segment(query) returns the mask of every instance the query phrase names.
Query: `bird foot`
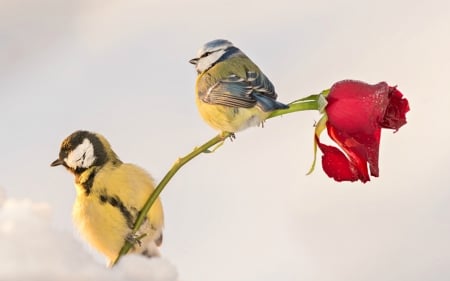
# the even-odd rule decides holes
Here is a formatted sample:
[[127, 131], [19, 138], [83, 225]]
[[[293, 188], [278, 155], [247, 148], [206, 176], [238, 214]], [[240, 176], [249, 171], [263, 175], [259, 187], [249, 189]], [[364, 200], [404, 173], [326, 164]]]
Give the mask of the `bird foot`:
[[[236, 139], [236, 137], [235, 133], [231, 132], [222, 132], [221, 131], [220, 136], [223, 141], [228, 137], [230, 140], [230, 141], [234, 141], [232, 140]], [[228, 136], [227, 135], [228, 133]]]
[[212, 149], [208, 149], [203, 152], [206, 153], [211, 153], [215, 152], [218, 148], [222, 146], [227, 138], [229, 138], [232, 142], [236, 137], [234, 133], [226, 132], [221, 132], [219, 136], [221, 139], [221, 141], [216, 144]]
[[147, 235], [148, 234], [144, 234], [146, 233], [139, 235], [134, 233], [130, 233], [126, 236], [125, 240], [131, 244], [133, 245], [138, 244], [139, 248], [142, 244], [141, 239]]

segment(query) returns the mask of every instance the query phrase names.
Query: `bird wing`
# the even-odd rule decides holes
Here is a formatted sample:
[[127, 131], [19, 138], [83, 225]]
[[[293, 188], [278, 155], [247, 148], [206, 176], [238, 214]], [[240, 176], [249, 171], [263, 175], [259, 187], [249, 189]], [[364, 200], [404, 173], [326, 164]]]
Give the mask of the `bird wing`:
[[226, 78], [219, 81], [210, 87], [207, 91], [205, 95], [202, 100], [207, 103], [212, 104], [223, 105], [233, 107], [237, 107], [250, 108], [256, 105], [256, 100], [251, 94], [253, 89], [249, 81], [245, 79], [233, 74]]
[[280, 108], [285, 108], [285, 105], [275, 101], [277, 97], [273, 85], [267, 77], [262, 72], [259, 76], [256, 72], [248, 71], [247, 70], [245, 79], [234, 74], [231, 75], [226, 78], [219, 81], [209, 88], [202, 99], [205, 103], [236, 107], [250, 108], [256, 106], [260, 107], [264, 111], [269, 111]]

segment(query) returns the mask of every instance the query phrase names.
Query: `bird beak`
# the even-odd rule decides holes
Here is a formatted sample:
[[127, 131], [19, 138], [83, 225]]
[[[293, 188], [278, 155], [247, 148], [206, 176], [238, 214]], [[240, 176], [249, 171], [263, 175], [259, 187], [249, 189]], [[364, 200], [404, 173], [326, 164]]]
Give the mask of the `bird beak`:
[[189, 64], [190, 63], [194, 65], [196, 65], [199, 59], [198, 58], [194, 58], [194, 59], [189, 60]]
[[63, 160], [59, 159], [57, 159], [51, 163], [50, 166], [52, 167], [62, 165], [64, 163]]

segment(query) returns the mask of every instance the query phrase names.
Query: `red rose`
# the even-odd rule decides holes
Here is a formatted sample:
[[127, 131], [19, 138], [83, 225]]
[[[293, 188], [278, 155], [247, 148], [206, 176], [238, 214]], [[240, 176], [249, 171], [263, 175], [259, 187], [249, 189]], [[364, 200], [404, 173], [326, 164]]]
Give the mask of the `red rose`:
[[[360, 81], [344, 80], [333, 85], [326, 97], [327, 103], [325, 110], [325, 115], [319, 123], [316, 129], [315, 142], [323, 153], [322, 160], [322, 166], [327, 175], [338, 181], [353, 181], [360, 180], [365, 183], [370, 180], [367, 166], [369, 166], [371, 176], [379, 176], [378, 160], [381, 129], [386, 128], [397, 130], [406, 123], [405, 113], [409, 111], [408, 102], [396, 88], [388, 86], [384, 81], [373, 86]], [[319, 137], [325, 126], [332, 140], [336, 142], [341, 149], [321, 143]]]

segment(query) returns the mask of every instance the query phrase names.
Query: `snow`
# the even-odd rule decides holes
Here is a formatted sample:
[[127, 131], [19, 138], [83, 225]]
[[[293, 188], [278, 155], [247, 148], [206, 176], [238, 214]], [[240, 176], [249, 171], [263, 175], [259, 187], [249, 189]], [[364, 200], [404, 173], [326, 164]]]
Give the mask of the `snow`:
[[106, 280], [110, 281], [119, 280], [133, 280], [172, 281], [177, 280], [177, 272], [174, 266], [164, 258], [154, 258], [150, 259], [137, 255], [129, 255], [121, 259], [120, 263], [112, 269], [106, 267], [106, 263], [102, 264], [69, 232], [58, 230], [51, 224], [52, 207], [45, 203], [34, 202], [28, 199], [2, 199], [0, 195], [0, 255], [0, 280]]

